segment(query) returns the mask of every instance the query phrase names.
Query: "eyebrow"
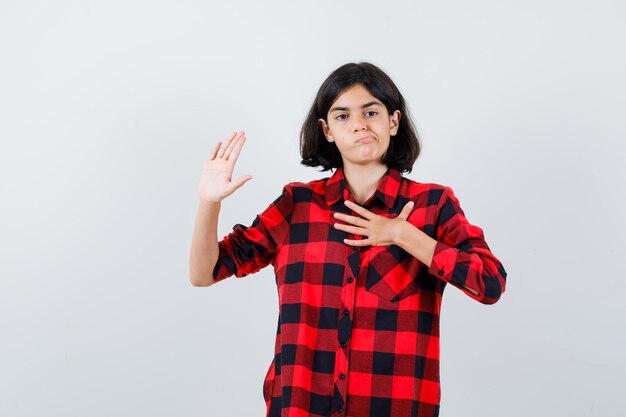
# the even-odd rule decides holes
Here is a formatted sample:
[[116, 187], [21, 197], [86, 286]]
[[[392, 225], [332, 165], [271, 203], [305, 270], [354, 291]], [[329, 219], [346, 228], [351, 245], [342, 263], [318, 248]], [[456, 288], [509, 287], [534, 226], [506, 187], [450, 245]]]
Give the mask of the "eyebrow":
[[[382, 106], [379, 102], [373, 101], [367, 103], [362, 105], [361, 108], [362, 109], [369, 107], [373, 105]], [[334, 107], [328, 111], [331, 113], [335, 111], [345, 111], [350, 109], [347, 107]]]

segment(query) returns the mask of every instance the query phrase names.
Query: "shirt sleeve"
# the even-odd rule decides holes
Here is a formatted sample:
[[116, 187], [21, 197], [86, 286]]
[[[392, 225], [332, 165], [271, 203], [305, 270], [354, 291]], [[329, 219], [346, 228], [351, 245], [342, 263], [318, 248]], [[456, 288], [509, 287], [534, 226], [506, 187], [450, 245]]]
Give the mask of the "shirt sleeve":
[[214, 283], [218, 282], [233, 275], [240, 278], [258, 271], [274, 261], [280, 246], [284, 242], [289, 231], [289, 226], [293, 205], [293, 195], [289, 184], [283, 187], [282, 194], [275, 199], [262, 213], [257, 215], [249, 227], [238, 223], [234, 226], [231, 232], [218, 242], [219, 255], [213, 271]]
[[[494, 256], [485, 240], [483, 230], [467, 220], [458, 200], [450, 187], [445, 187], [442, 197], [443, 202], [436, 223], [436, 244], [431, 264], [428, 269], [429, 273], [457, 287], [470, 297], [484, 304], [493, 304], [498, 301], [505, 288], [507, 274], [500, 261]], [[475, 290], [476, 295], [465, 287]]]

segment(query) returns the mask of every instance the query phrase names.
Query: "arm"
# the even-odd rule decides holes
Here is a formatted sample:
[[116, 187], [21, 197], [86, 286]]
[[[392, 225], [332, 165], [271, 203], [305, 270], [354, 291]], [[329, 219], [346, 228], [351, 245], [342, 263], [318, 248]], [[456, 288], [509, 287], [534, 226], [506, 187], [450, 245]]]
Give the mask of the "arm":
[[235, 182], [231, 179], [234, 166], [245, 140], [245, 132], [233, 132], [233, 133], [225, 143], [218, 141], [209, 158], [203, 165], [200, 182], [198, 187], [199, 201], [190, 251], [189, 266], [189, 278], [192, 285], [197, 286], [211, 286], [214, 282], [212, 273], [218, 259], [219, 247], [217, 240], [217, 224], [221, 201], [251, 179], [250, 175], [241, 176]]
[[494, 256], [485, 240], [483, 232], [481, 228], [470, 223], [465, 216], [459, 202], [451, 188], [447, 187], [442, 192], [441, 203], [435, 226], [437, 239], [433, 239], [407, 222], [403, 225], [398, 238], [398, 245], [415, 256], [428, 267], [429, 273], [459, 288], [472, 298], [484, 304], [492, 304], [498, 301], [505, 289], [506, 277], [507, 273], [498, 259]]
[[219, 212], [221, 206], [221, 202], [210, 202], [200, 201], [197, 207], [195, 225], [192, 238], [189, 269], [190, 275], [190, 281], [193, 286], [211, 286], [214, 282], [213, 271], [218, 258], [219, 250], [217, 235], [217, 227]]
[[261, 214], [257, 215], [250, 226], [239, 224], [233, 225], [233, 231], [218, 242], [218, 251], [217, 260], [212, 271], [212, 276], [215, 283], [234, 275], [240, 278], [256, 272], [273, 262], [282, 244], [287, 238], [290, 228], [290, 224], [293, 207], [293, 198], [291, 186], [287, 185], [283, 187], [282, 192]]
[[431, 189], [428, 199], [439, 199], [435, 221], [433, 226], [436, 234], [435, 240], [407, 220], [413, 207], [413, 202], [408, 202], [396, 218], [388, 218], [375, 214], [354, 203], [346, 200], [345, 204], [364, 218], [334, 212], [334, 218], [346, 221], [352, 225], [335, 223], [334, 227], [347, 232], [367, 236], [367, 239], [344, 239], [345, 243], [356, 246], [395, 244], [427, 266], [429, 273], [459, 288], [472, 298], [484, 304], [492, 304], [498, 301], [505, 288], [506, 272], [500, 262], [491, 252], [486, 242], [481, 228], [468, 222], [458, 200], [449, 187]]
[[[430, 269], [434, 251], [438, 242], [408, 222], [405, 222], [400, 225], [402, 229], [396, 244], [418, 259]], [[463, 286], [474, 295], [478, 295], [477, 291], [464, 285]]]

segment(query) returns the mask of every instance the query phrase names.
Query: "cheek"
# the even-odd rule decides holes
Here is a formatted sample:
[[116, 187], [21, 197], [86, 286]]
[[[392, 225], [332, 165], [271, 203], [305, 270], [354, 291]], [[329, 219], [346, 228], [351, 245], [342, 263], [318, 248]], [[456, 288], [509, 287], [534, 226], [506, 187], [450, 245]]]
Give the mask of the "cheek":
[[345, 153], [343, 152], [347, 151], [347, 148], [343, 142], [339, 141], [335, 141], [335, 144], [337, 148], [340, 152], [341, 153]]

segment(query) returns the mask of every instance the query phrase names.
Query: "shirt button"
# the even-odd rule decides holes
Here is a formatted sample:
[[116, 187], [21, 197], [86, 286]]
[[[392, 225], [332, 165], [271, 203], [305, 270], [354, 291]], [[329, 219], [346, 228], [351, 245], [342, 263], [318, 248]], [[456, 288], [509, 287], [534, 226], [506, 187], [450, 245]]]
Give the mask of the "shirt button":
[[353, 282], [353, 278], [352, 277], [348, 277], [347, 281], [348, 283], [352, 283]]
[[340, 345], [343, 349], [344, 348], [346, 347], [346, 343], [345, 342], [341, 342]]
[[344, 310], [344, 313], [343, 311], [344, 315], [349, 315], [349, 310], [345, 309], [347, 310]]
[[438, 273], [439, 277], [440, 276], [444, 275], [444, 271], [443, 270], [439, 270]]
[[345, 376], [342, 372], [339, 376], [339, 379], [343, 380], [344, 378], [345, 380]]
[[340, 413], [344, 412], [343, 411], [343, 408], [339, 407], [338, 409], [337, 407], [337, 412]]

